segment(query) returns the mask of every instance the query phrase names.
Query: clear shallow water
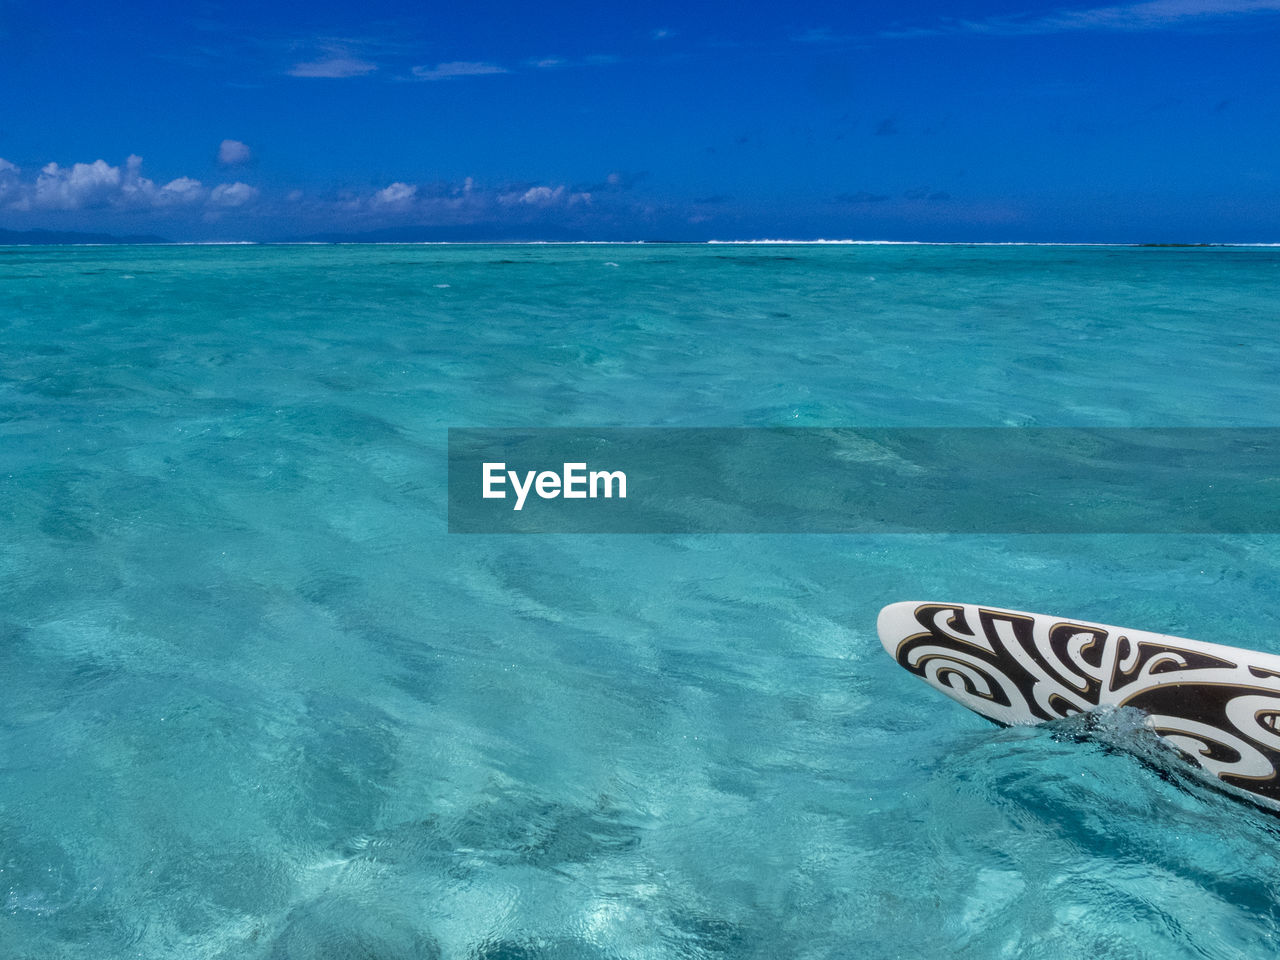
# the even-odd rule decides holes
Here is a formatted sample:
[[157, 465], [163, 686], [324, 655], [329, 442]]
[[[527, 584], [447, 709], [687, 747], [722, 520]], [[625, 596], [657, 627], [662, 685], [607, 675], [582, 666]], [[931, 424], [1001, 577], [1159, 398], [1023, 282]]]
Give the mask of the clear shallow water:
[[1280, 949], [1280, 821], [1180, 777], [1121, 716], [1082, 742], [1070, 729], [996, 730], [894, 666], [874, 637], [875, 612], [895, 599], [967, 600], [1068, 615], [1275, 651], [1280, 547], [1272, 537], [628, 536], [464, 537], [445, 534], [445, 429], [450, 426], [576, 425], [1175, 426], [1280, 425], [1280, 251], [1233, 249], [870, 247], [390, 247], [0, 248], [0, 943], [10, 957], [388, 958], [891, 957], [1253, 957]]

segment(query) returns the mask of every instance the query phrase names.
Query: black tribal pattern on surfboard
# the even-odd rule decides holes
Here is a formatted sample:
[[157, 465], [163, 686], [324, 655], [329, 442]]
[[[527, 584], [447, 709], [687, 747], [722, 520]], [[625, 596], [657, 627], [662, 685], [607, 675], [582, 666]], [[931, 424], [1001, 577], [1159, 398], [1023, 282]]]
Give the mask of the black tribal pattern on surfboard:
[[1252, 793], [1276, 807], [1280, 802], [1280, 657], [1226, 646], [1095, 624], [965, 604], [895, 604], [881, 612], [881, 641], [900, 665], [972, 710], [1000, 724], [1033, 724], [1078, 713], [1099, 705], [1128, 706], [1147, 712], [1153, 729], [1226, 784]]

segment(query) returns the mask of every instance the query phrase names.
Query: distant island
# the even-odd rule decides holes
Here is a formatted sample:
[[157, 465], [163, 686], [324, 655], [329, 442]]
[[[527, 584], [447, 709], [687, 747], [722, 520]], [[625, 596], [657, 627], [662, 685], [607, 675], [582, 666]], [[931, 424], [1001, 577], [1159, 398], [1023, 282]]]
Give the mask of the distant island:
[[[810, 243], [859, 243], [872, 241], [838, 240], [699, 240], [655, 238], [636, 240], [603, 240], [581, 231], [563, 227], [538, 231], [524, 227], [488, 222], [476, 224], [400, 226], [362, 232], [330, 232], [248, 240], [175, 240], [157, 235], [119, 234], [39, 229], [21, 230], [0, 229], [0, 245], [125, 245], [191, 243], [316, 244], [398, 244], [443, 243], [519, 244], [534, 243], [707, 243], [801, 244]], [[1065, 245], [1092, 246], [1096, 245], [1159, 248], [1198, 248], [1250, 245], [1215, 242], [1153, 242], [1114, 241], [1108, 242], [1069, 242]], [[882, 241], [888, 243], [941, 243], [951, 245], [986, 245], [981, 241]], [[1033, 241], [1034, 245], [1058, 245], [1051, 241]]]
[[35, 230], [19, 231], [0, 229], [0, 245], [64, 245], [87, 244], [143, 244], [170, 243], [166, 238], [150, 235], [139, 235], [117, 236], [109, 234], [66, 231]]

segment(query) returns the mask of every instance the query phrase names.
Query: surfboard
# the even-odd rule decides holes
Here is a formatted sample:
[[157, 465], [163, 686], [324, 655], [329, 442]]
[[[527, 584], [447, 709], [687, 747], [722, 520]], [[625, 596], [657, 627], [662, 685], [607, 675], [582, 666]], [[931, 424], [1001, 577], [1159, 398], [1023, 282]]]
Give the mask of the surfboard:
[[1224, 785], [1272, 809], [1280, 810], [1280, 656], [1234, 647], [1084, 621], [970, 604], [901, 601], [883, 608], [876, 623], [883, 647], [901, 666], [967, 708], [1001, 725], [1039, 724], [1106, 706], [1137, 708], [1147, 714], [1148, 726]]

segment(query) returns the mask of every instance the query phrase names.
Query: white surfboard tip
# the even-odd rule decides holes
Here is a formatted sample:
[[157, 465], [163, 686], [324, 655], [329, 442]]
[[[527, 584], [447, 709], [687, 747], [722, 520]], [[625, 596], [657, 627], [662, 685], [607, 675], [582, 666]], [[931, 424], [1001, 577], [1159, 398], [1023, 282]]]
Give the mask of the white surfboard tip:
[[882, 647], [901, 667], [965, 707], [1002, 725], [1039, 724], [1098, 709], [1132, 707], [1148, 715], [1150, 727], [1232, 791], [1273, 808], [1280, 808], [1280, 655], [1080, 620], [980, 605], [904, 600], [884, 607], [876, 618]]

